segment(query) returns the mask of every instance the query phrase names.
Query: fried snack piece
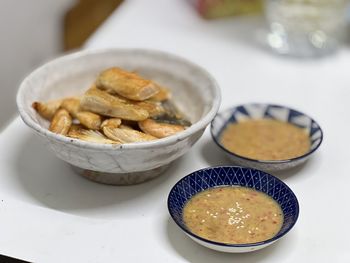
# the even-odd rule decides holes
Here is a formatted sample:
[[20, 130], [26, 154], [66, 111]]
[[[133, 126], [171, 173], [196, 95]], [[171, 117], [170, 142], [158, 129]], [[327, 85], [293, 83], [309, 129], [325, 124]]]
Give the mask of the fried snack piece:
[[162, 138], [167, 137], [182, 131], [186, 128], [185, 127], [181, 125], [170, 124], [166, 123], [158, 122], [154, 120], [150, 119], [146, 119], [146, 120], [138, 122], [140, 129], [144, 132], [158, 138]]
[[103, 133], [109, 138], [116, 141], [120, 141], [122, 143], [127, 143], [142, 142], [149, 141], [157, 139], [156, 137], [135, 130], [125, 129], [116, 128], [104, 127], [103, 129]]
[[141, 120], [147, 119], [149, 115], [147, 111], [136, 105], [129, 104], [119, 98], [99, 89], [92, 87], [86, 92], [82, 98], [80, 105], [81, 109], [92, 112], [107, 116], [115, 117], [128, 120], [140, 121]]
[[101, 72], [97, 79], [96, 84], [99, 89], [105, 90], [116, 93], [124, 97], [132, 100], [141, 101], [145, 100], [153, 96], [158, 93], [160, 89], [158, 85], [155, 85], [152, 81], [144, 79], [134, 73], [123, 70], [119, 68], [113, 67]]
[[101, 127], [102, 129], [103, 127], [118, 128], [121, 124], [121, 119], [117, 118], [109, 118], [111, 119], [107, 119], [102, 122]]
[[121, 124], [118, 128], [122, 129], [133, 130], [134, 130], [133, 127], [130, 126], [125, 124]]
[[161, 102], [153, 101], [154, 100], [136, 101], [130, 100], [121, 96], [117, 94], [112, 95], [122, 102], [126, 104], [134, 105], [143, 109], [147, 111], [150, 117], [155, 117], [161, 115], [165, 113], [165, 108], [163, 107]]
[[37, 111], [39, 115], [45, 119], [50, 121], [53, 117], [56, 112], [61, 105], [62, 101], [63, 100], [50, 100], [52, 101], [44, 102], [33, 102], [32, 107]]
[[49, 130], [55, 133], [63, 135], [67, 135], [68, 132], [72, 124], [72, 118], [67, 110], [66, 110], [62, 108], [58, 109], [53, 117], [49, 127]]
[[164, 113], [156, 116], [152, 116], [152, 119], [162, 123], [166, 123], [171, 124], [185, 126], [191, 126], [191, 122], [184, 118], [183, 114], [181, 114], [174, 104], [168, 100], [161, 103], [164, 110]]
[[87, 128], [95, 130], [99, 130], [102, 120], [101, 116], [97, 114], [87, 111], [81, 111], [80, 108], [80, 98], [66, 98], [68, 99], [64, 99], [61, 105], [61, 107], [67, 110], [70, 114], [72, 116], [78, 120], [83, 125]]
[[164, 87], [162, 87], [157, 84], [156, 84], [159, 88], [160, 89], [158, 93], [148, 99], [152, 101], [162, 102], [170, 99], [171, 97], [171, 95], [170, 90]]
[[70, 98], [63, 99], [61, 106], [61, 108], [63, 108], [67, 110], [70, 114], [72, 117], [77, 118], [77, 113], [79, 112], [80, 108], [80, 100], [81, 99], [72, 97]]
[[133, 102], [132, 104], [137, 106], [147, 111], [148, 112], [150, 117], [154, 117], [159, 116], [165, 113], [165, 109], [163, 107], [161, 103], [157, 102], [150, 101], [146, 100], [147, 101], [137, 102]]
[[82, 125], [84, 125], [86, 128], [94, 130], [99, 130], [101, 126], [102, 120], [101, 116], [97, 114], [91, 112], [85, 111], [79, 111], [78, 113], [77, 111], [76, 117]]
[[134, 105], [147, 111], [150, 117], [155, 117], [161, 115], [165, 113], [165, 109], [162, 105], [162, 102], [149, 99], [150, 100], [140, 101], [136, 101], [125, 98], [119, 95], [112, 92], [112, 93], [109, 92], [110, 95], [111, 93], [115, 99], [122, 103], [124, 103], [130, 105]]
[[98, 131], [92, 130], [88, 130], [83, 128], [79, 125], [73, 125], [69, 131], [68, 136], [72, 138], [78, 139], [90, 142], [108, 144], [119, 144], [119, 142], [106, 138], [103, 134]]

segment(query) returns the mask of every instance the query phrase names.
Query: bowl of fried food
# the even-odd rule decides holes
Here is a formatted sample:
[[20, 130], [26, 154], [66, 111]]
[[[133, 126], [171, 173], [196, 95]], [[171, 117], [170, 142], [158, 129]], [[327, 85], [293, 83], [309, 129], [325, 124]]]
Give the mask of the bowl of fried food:
[[94, 181], [107, 184], [122, 185], [137, 184], [151, 179], [161, 174], [175, 160], [187, 152], [200, 137], [217, 112], [220, 104], [220, 91], [214, 79], [202, 68], [182, 58], [163, 52], [138, 49], [105, 49], [107, 50], [81, 51], [58, 58], [38, 68], [23, 80], [17, 95], [17, 105], [22, 120], [39, 135], [56, 156], [72, 165], [74, 169], [84, 176]]

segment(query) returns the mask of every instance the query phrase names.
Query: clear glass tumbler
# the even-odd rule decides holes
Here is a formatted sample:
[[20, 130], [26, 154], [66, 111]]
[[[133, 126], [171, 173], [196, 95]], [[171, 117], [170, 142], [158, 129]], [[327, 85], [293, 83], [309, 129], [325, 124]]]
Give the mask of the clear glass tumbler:
[[346, 15], [348, 0], [265, 0], [265, 13], [270, 29], [267, 40], [271, 48], [279, 53], [295, 56], [306, 57], [320, 56], [334, 52], [345, 37]]

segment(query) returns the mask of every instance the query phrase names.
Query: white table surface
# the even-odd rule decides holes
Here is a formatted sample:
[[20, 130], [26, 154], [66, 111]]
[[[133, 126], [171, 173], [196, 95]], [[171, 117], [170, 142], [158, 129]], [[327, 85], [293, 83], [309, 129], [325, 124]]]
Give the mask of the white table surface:
[[15, 119], [0, 135], [0, 253], [36, 262], [249, 262], [350, 262], [350, 215], [349, 204], [350, 168], [349, 143], [350, 125], [349, 119], [350, 107], [350, 49], [344, 48], [336, 56], [310, 61], [293, 60], [275, 56], [262, 48], [254, 41], [256, 29], [263, 21], [258, 18], [239, 18], [214, 21], [205, 21], [198, 17], [191, 6], [184, 0], [164, 0], [142, 1], [128, 0], [110, 18], [87, 43], [86, 48], [119, 47], [138, 47], [165, 50], [190, 59], [209, 70], [218, 81], [223, 95], [222, 108], [245, 102], [271, 102], [289, 105], [309, 114], [319, 122], [325, 133], [323, 145], [311, 160], [305, 165], [292, 171], [278, 174], [295, 192], [299, 200], [301, 210], [299, 219], [292, 231], [281, 240], [268, 248], [249, 254], [224, 254], [201, 247], [184, 235], [169, 217], [166, 205], [167, 194], [174, 183], [180, 178], [194, 170], [204, 167], [229, 163], [213, 144], [207, 129], [201, 140], [183, 157], [174, 163], [164, 175], [150, 182], [136, 186], [124, 187], [105, 186], [91, 182], [73, 173], [69, 166], [55, 157], [19, 118]]

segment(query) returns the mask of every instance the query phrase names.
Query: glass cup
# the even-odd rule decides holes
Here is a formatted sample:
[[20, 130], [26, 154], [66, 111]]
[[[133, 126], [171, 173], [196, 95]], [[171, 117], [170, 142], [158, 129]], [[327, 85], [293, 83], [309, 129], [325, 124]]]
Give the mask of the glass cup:
[[346, 15], [346, 9], [348, 0], [265, 0], [265, 14], [269, 25], [270, 33], [268, 34], [267, 41], [270, 47], [279, 53], [303, 57], [312, 57], [325, 55], [336, 51], [339, 45], [345, 39]]

